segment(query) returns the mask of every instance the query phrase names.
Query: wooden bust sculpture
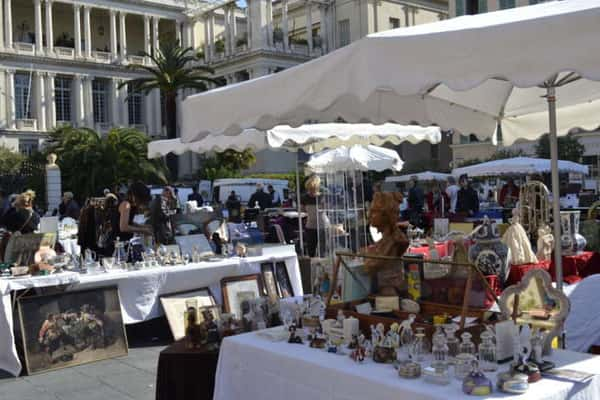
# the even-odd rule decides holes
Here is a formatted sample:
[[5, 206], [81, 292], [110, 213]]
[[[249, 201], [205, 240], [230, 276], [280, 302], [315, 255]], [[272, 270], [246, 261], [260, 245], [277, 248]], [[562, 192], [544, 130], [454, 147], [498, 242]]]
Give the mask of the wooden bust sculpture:
[[[409, 245], [406, 235], [398, 228], [399, 205], [402, 199], [401, 193], [376, 192], [373, 197], [369, 213], [369, 223], [374, 227], [382, 234], [382, 238], [367, 250], [367, 254], [385, 256], [400, 257], [405, 253]], [[376, 273], [378, 269], [398, 265], [399, 261], [390, 261], [375, 259], [365, 259], [365, 265], [368, 271], [372, 274]]]

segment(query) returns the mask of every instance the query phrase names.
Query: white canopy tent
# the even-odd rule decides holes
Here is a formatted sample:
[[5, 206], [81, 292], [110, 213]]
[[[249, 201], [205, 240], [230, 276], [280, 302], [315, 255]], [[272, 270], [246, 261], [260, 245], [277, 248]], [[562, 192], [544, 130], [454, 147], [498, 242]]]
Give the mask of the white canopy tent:
[[[323, 57], [273, 75], [189, 97], [183, 104], [182, 142], [190, 142], [212, 134], [236, 135], [246, 128], [268, 129], [279, 124], [301, 125], [305, 120], [333, 121], [340, 117], [349, 122], [417, 122], [424, 125], [436, 124], [445, 129], [454, 129], [465, 134], [474, 133], [481, 138], [495, 137], [497, 126], [501, 123], [504, 143], [509, 144], [518, 138], [535, 138], [549, 130], [552, 164], [552, 188], [554, 197], [559, 197], [556, 135], [565, 133], [574, 126], [590, 129], [597, 127], [600, 121], [600, 42], [600, 0], [569, 0], [462, 17], [374, 34]], [[558, 286], [562, 287], [562, 262], [560, 244], [556, 240], [555, 257]], [[560, 221], [555, 217], [554, 236], [560, 237]], [[559, 214], [559, 203], [554, 201], [554, 216]]]
[[418, 181], [445, 181], [452, 174], [441, 173], [439, 172], [426, 171], [418, 173], [396, 176], [389, 176], [385, 178], [385, 182], [408, 182], [412, 177], [416, 177]]
[[336, 148], [323, 151], [312, 155], [306, 165], [313, 173], [331, 173], [341, 171], [375, 171], [379, 172], [390, 169], [396, 171], [402, 170], [403, 162], [395, 150], [385, 148], [371, 145], [363, 146], [359, 145], [355, 145], [350, 147], [342, 146]]
[[[451, 174], [458, 176], [465, 174], [472, 176], [490, 176], [513, 175], [525, 175], [545, 173], [550, 173], [552, 169], [551, 166], [551, 160], [523, 157], [515, 157], [517, 158], [495, 160], [469, 166], [454, 169]], [[569, 172], [587, 175], [589, 171], [587, 166], [570, 161], [562, 160], [558, 160], [558, 172]]]
[[365, 145], [399, 144], [404, 142], [415, 143], [426, 141], [435, 144], [441, 142], [441, 131], [439, 127], [406, 126], [388, 123], [382, 125], [360, 124], [328, 123], [330, 124], [310, 124], [294, 128], [287, 126], [278, 126], [265, 132], [254, 129], [248, 129], [235, 136], [211, 135], [195, 142], [185, 143], [179, 139], [161, 140], [150, 142], [148, 149], [148, 157], [153, 158], [163, 156], [169, 153], [182, 154], [188, 151], [199, 153], [205, 153], [230, 149], [241, 151], [246, 149], [261, 150], [269, 148], [274, 149], [284, 148], [289, 151], [303, 150], [310, 153], [340, 146]]

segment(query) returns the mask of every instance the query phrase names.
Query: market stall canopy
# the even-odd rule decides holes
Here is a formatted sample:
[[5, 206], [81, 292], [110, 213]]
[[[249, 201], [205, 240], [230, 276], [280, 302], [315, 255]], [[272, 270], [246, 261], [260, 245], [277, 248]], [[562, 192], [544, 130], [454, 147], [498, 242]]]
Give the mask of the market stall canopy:
[[535, 138], [549, 129], [544, 82], [563, 71], [576, 71], [583, 79], [557, 89], [558, 133], [563, 134], [573, 127], [596, 128], [600, 121], [600, 84], [588, 80], [600, 80], [599, 58], [600, 50], [600, 0], [569, 0], [461, 17], [373, 34], [322, 57], [278, 73], [188, 97], [183, 103], [182, 142], [196, 141], [212, 134], [237, 135], [247, 128], [266, 130], [278, 125], [300, 126], [308, 120], [333, 121], [385, 123], [389, 121], [439, 126], [443, 129], [455, 129], [464, 134], [475, 133], [480, 139], [493, 136], [500, 121], [504, 143], [509, 144], [518, 138]]
[[406, 126], [389, 123], [380, 125], [362, 124], [330, 123], [326, 124], [309, 124], [294, 128], [287, 126], [278, 126], [266, 132], [253, 129], [245, 130], [238, 136], [211, 135], [201, 140], [189, 143], [184, 143], [179, 139], [161, 140], [150, 142], [148, 148], [148, 157], [153, 158], [163, 156], [169, 153], [182, 154], [188, 151], [199, 153], [218, 152], [230, 149], [241, 151], [246, 149], [261, 150], [267, 148], [293, 150], [301, 149], [310, 153], [344, 145], [348, 146], [357, 145], [381, 145], [385, 143], [398, 144], [403, 142], [416, 143], [427, 141], [434, 144], [441, 142], [441, 131], [439, 127]]
[[446, 181], [450, 174], [428, 171], [423, 172], [397, 176], [389, 176], [385, 178], [385, 182], [407, 182], [413, 177], [417, 177], [417, 181]]
[[306, 165], [312, 172], [319, 173], [333, 173], [341, 171], [375, 171], [380, 172], [389, 169], [396, 171], [402, 170], [403, 163], [397, 152], [391, 149], [370, 145], [365, 146], [357, 145], [349, 147], [345, 146], [341, 146], [334, 149], [326, 150], [312, 155]]
[[[518, 157], [514, 158], [496, 160], [473, 165], [454, 169], [451, 174], [458, 176], [465, 174], [472, 176], [490, 176], [513, 175], [525, 175], [547, 173], [551, 173], [551, 160], [525, 157]], [[589, 171], [587, 166], [570, 161], [562, 160], [558, 160], [558, 166], [559, 172], [567, 173], [565, 172], [577, 173], [587, 175]]]

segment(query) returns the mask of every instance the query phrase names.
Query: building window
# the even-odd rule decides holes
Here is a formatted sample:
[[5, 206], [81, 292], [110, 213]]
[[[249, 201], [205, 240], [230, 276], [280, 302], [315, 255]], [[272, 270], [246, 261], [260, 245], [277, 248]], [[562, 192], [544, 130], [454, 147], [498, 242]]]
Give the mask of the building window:
[[390, 29], [395, 29], [400, 27], [400, 20], [401, 19], [397, 18], [390, 17], [389, 19], [389, 23]]
[[589, 168], [589, 177], [592, 178], [597, 178], [600, 176], [599, 169], [599, 158], [596, 154], [591, 156], [583, 156], [582, 159], [582, 164], [587, 165]]
[[55, 77], [55, 96], [56, 118], [56, 122], [71, 122], [71, 108], [72, 80], [68, 78], [62, 77]]
[[456, 0], [455, 4], [456, 16], [461, 16], [465, 14], [465, 0]]
[[95, 123], [106, 123], [108, 120], [108, 86], [106, 80], [94, 79], [92, 83], [93, 114]]
[[37, 139], [20, 139], [19, 142], [19, 152], [24, 155], [29, 156], [35, 153], [39, 150], [39, 146], [38, 141]]
[[339, 47], [347, 46], [350, 42], [350, 21], [349, 19], [345, 19], [338, 22], [339, 38]]
[[502, 9], [514, 8], [515, 6], [515, 0], [499, 0], [499, 8]]
[[129, 98], [128, 103], [129, 125], [139, 125], [143, 124], [143, 117], [142, 113], [143, 105], [143, 95], [138, 91], [133, 93], [133, 88], [131, 84], [129, 84], [128, 87]]
[[430, 158], [433, 160], [438, 160], [439, 158], [439, 144], [432, 144], [430, 148]]
[[31, 74], [18, 73], [14, 75], [15, 97], [15, 103], [16, 119], [31, 119]]

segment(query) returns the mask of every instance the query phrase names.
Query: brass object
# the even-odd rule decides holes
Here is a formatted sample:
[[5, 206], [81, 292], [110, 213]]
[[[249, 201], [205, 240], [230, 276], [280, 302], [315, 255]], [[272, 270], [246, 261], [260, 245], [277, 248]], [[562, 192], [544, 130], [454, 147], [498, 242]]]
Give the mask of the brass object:
[[544, 226], [550, 219], [550, 205], [548, 188], [541, 182], [537, 181], [531, 181], [522, 185], [520, 189], [519, 200], [519, 215], [520, 221], [523, 227], [529, 235], [532, 240], [536, 241], [539, 228]]

